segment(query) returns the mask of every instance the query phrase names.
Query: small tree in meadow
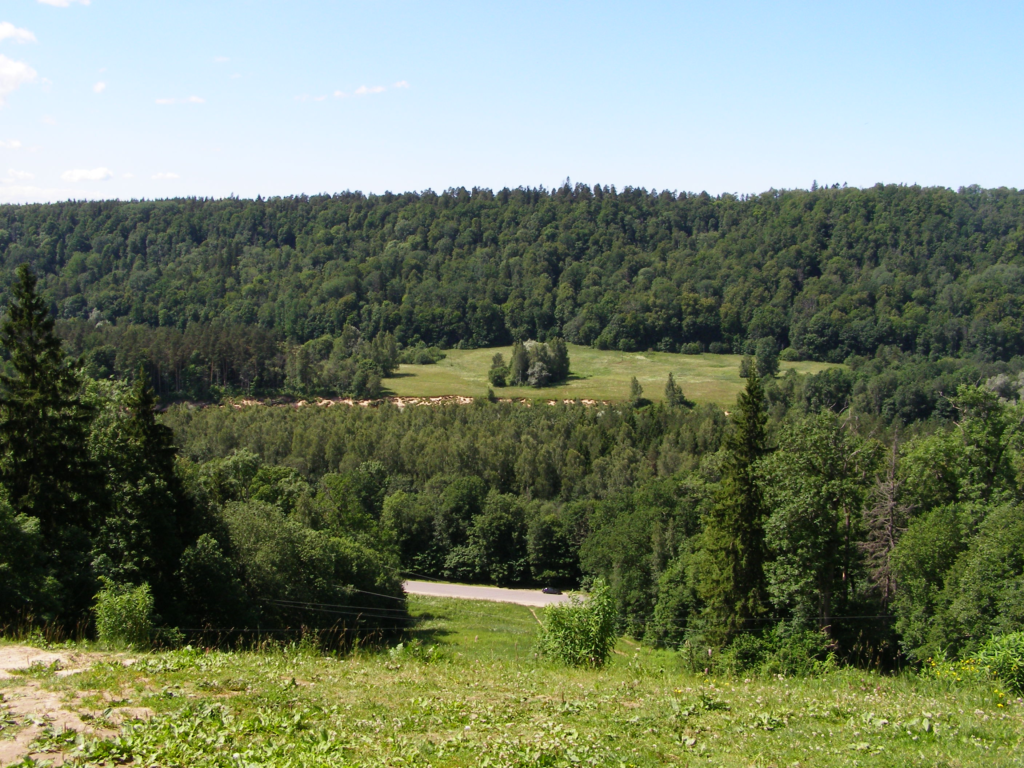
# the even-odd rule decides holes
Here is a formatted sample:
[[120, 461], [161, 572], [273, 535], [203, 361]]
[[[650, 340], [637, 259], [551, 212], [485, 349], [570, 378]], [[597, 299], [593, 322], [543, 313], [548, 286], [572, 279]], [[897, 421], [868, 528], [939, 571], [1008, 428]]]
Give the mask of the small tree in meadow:
[[608, 587], [603, 580], [598, 580], [586, 600], [573, 595], [568, 602], [550, 606], [546, 609], [540, 641], [540, 649], [542, 653], [569, 666], [580, 667], [602, 667], [611, 655], [616, 640], [615, 609]]

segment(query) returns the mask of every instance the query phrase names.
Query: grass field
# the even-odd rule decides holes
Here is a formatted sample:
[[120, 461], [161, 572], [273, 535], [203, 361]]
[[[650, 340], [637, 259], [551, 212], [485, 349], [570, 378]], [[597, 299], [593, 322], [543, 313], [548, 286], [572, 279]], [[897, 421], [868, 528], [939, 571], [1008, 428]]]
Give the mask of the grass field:
[[[668, 374], [672, 373], [687, 398], [699, 403], [710, 402], [725, 406], [732, 405], [744, 383], [738, 374], [741, 357], [737, 355], [687, 355], [659, 352], [627, 353], [570, 345], [571, 377], [565, 384], [540, 390], [527, 387], [508, 387], [494, 391], [501, 397], [522, 398], [618, 400], [628, 399], [631, 377], [635, 376], [644, 388], [644, 396], [652, 400], [661, 400]], [[393, 395], [415, 397], [433, 397], [449, 395], [480, 397], [485, 395], [489, 386], [487, 376], [493, 355], [500, 351], [508, 362], [512, 347], [468, 350], [449, 350], [446, 358], [435, 365], [402, 365], [396, 377], [383, 382]], [[792, 368], [800, 373], [814, 373], [832, 366], [825, 362], [782, 363], [781, 374]]]
[[60, 677], [55, 667], [38, 667], [0, 682], [0, 744], [42, 720], [14, 714], [27, 696], [56, 701], [101, 733], [99, 737], [44, 729], [30, 748], [38, 759], [63, 757], [71, 765], [120, 764], [175, 766], [664, 766], [1006, 766], [1022, 764], [1024, 702], [1001, 696], [993, 685], [952, 683], [910, 675], [890, 677], [854, 670], [836, 670], [812, 679], [714, 678], [682, 671], [678, 655], [621, 641], [610, 665], [599, 671], [562, 669], [534, 655], [537, 621], [531, 609], [511, 605], [414, 596], [409, 603], [420, 620], [412, 642], [388, 652], [361, 651], [346, 657], [325, 657], [308, 648], [229, 653], [193, 650], [137, 655], [93, 654], [81, 673]]

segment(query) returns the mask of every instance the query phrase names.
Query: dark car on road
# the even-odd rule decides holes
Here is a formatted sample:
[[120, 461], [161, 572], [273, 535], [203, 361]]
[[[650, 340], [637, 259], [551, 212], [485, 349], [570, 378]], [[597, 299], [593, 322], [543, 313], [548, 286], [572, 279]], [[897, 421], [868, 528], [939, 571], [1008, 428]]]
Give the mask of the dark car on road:
[[545, 587], [542, 591], [543, 594], [556, 595], [561, 595], [562, 591], [554, 587]]

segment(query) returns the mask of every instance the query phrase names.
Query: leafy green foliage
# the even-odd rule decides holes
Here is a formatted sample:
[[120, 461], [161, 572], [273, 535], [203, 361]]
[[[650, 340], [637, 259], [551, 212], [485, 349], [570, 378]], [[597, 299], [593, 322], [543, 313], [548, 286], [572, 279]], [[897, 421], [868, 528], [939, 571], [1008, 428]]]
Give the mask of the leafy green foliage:
[[159, 393], [178, 391], [196, 397], [217, 387], [279, 387], [285, 366], [276, 342], [299, 345], [326, 337], [337, 339], [351, 325], [368, 341], [390, 331], [401, 346], [476, 347], [561, 337], [572, 343], [629, 351], [649, 349], [749, 353], [766, 337], [801, 358], [842, 362], [852, 355], [872, 357], [885, 348], [937, 358], [955, 356], [1005, 360], [1024, 352], [1020, 299], [1024, 204], [1017, 190], [880, 185], [867, 189], [774, 190], [743, 198], [578, 185], [555, 189], [467, 190], [365, 196], [360, 193], [247, 201], [237, 199], [83, 203], [0, 207], [0, 257], [9, 271], [22, 262], [33, 265], [78, 351], [87, 351], [94, 368], [133, 372], [143, 357]]
[[975, 657], [981, 667], [986, 668], [997, 678], [1003, 682], [1012, 690], [1018, 693], [1024, 693], [1024, 632], [1018, 632], [995, 636], [986, 641]]
[[615, 624], [615, 609], [607, 586], [601, 581], [596, 581], [585, 599], [573, 595], [568, 602], [549, 606], [545, 609], [542, 632], [539, 641], [539, 647], [544, 654], [569, 666], [578, 667], [601, 667], [607, 662], [616, 641]]
[[758, 483], [766, 506], [771, 512], [765, 524], [765, 543], [771, 553], [765, 565], [768, 593], [774, 606], [789, 615], [799, 626], [829, 630], [833, 615], [846, 615], [854, 605], [854, 574], [860, 559], [857, 546], [865, 480], [873, 474], [879, 458], [878, 444], [858, 438], [835, 414], [827, 412], [789, 427], [778, 436], [782, 448], [760, 462]]
[[503, 357], [497, 353], [492, 361], [488, 376], [490, 383], [495, 386], [502, 387], [507, 385], [528, 386], [538, 388], [562, 382], [568, 377], [570, 364], [567, 346], [561, 338], [555, 338], [547, 343], [533, 341], [517, 342], [513, 345], [510, 363], [506, 367]]
[[110, 581], [105, 581], [103, 589], [96, 595], [94, 609], [97, 636], [101, 643], [114, 647], [147, 648], [152, 639], [154, 602], [148, 584], [133, 586], [123, 585]]

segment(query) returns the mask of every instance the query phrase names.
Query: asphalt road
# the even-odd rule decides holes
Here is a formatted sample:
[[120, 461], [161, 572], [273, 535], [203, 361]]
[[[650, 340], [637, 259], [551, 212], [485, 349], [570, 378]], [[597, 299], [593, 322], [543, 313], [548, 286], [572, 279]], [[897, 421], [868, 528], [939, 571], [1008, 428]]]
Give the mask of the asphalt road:
[[406, 593], [425, 596], [446, 597], [513, 603], [528, 606], [541, 607], [569, 600], [566, 595], [552, 595], [544, 594], [539, 590], [510, 589], [419, 581], [405, 581], [403, 585]]

